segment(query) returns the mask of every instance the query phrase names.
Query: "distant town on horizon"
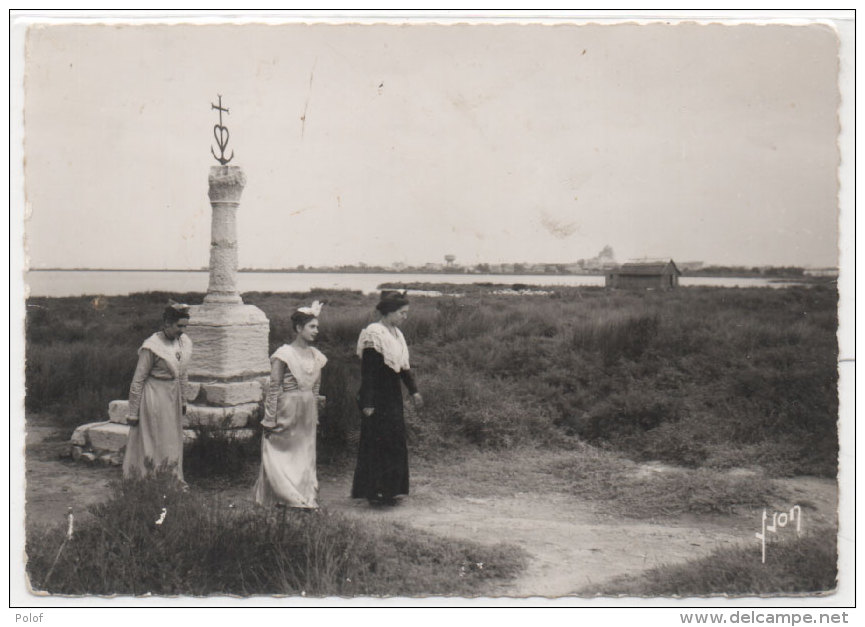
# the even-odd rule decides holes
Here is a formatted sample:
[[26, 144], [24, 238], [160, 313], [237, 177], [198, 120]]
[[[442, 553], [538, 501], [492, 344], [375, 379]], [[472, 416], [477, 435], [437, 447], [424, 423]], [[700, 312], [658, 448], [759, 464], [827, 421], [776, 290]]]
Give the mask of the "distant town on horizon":
[[[432, 262], [416, 265], [394, 262], [389, 265], [368, 264], [362, 261], [358, 263], [320, 266], [308, 265], [289, 266], [276, 268], [242, 267], [237, 272], [316, 273], [453, 274], [508, 275], [596, 275], [619, 269], [623, 264], [616, 261], [613, 249], [608, 244], [594, 257], [567, 263], [530, 263], [526, 262], [459, 264], [455, 255], [447, 254], [442, 257], [444, 263]], [[707, 264], [702, 261], [677, 261], [669, 257], [645, 257], [629, 259], [623, 263], [665, 263], [671, 260], [683, 275], [715, 276], [757, 276], [780, 277], [811, 276], [838, 276], [838, 267], [784, 266], [763, 265], [759, 266]], [[195, 268], [44, 268], [29, 268], [30, 271], [88, 271], [159, 272], [208, 272], [208, 265]]]
[[[429, 263], [419, 266], [413, 266], [401, 263], [394, 263], [388, 266], [360, 263], [332, 266], [305, 266], [270, 268], [238, 268], [239, 273], [290, 273], [393, 274], [460, 274], [495, 275], [603, 275], [622, 266], [618, 263], [610, 265], [591, 267], [574, 264], [529, 263], [477, 264], [469, 266]], [[816, 268], [800, 266], [739, 266], [705, 265], [701, 262], [677, 262], [673, 261], [684, 276], [746, 277], [751, 276], [776, 277], [797, 277], [812, 276], [837, 277], [839, 270], [835, 267]], [[196, 268], [88, 268], [84, 267], [64, 268], [28, 268], [32, 272], [209, 272], [207, 265]], [[628, 260], [631, 262], [668, 262], [668, 258]]]

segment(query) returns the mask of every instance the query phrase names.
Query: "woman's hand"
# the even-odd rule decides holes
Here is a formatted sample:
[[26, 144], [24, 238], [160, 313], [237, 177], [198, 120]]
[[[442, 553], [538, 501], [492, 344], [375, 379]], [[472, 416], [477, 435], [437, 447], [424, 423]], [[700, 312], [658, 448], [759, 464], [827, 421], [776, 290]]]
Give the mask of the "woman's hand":
[[267, 424], [263, 421], [261, 424], [262, 434], [265, 439], [269, 439], [272, 434], [276, 432], [276, 424]]
[[417, 392], [413, 394], [412, 393], [411, 397], [413, 404], [416, 409], [421, 409], [424, 403], [421, 394]]
[[373, 407], [367, 407], [362, 409], [362, 411], [363, 415], [367, 417], [372, 416], [375, 410]]
[[320, 412], [321, 411], [326, 407], [326, 397], [322, 395], [318, 395], [317, 397], [316, 395], [317, 407]]

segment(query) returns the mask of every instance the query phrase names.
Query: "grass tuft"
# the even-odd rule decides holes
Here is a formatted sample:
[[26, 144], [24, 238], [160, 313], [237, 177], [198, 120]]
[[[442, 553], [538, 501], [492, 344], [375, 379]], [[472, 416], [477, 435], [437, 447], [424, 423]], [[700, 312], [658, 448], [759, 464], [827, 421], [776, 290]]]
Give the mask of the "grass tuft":
[[782, 595], [827, 592], [835, 589], [837, 581], [837, 551], [834, 534], [816, 535], [770, 543], [766, 549], [766, 563], [762, 564], [760, 543], [742, 547], [720, 549], [705, 557], [679, 565], [658, 567], [636, 577], [624, 577], [604, 586], [603, 595], [608, 596], [619, 595], [656, 597], [663, 596], [752, 595]]
[[247, 439], [232, 438], [231, 431], [211, 426], [201, 426], [196, 429], [197, 437], [186, 449], [183, 457], [184, 477], [200, 486], [207, 485], [223, 486], [240, 482], [247, 484], [260, 465], [260, 445], [261, 439], [259, 434]]
[[61, 594], [184, 595], [196, 596], [209, 594], [338, 596], [446, 594], [469, 596], [482, 593], [489, 581], [512, 578], [522, 567], [526, 558], [520, 549], [499, 545], [490, 547], [444, 539], [391, 524], [367, 524], [325, 511], [312, 512], [290, 509], [240, 508], [218, 497], [180, 492], [167, 475], [158, 475], [156, 480], [116, 483], [112, 498], [94, 508], [77, 527], [50, 571], [66, 534], [66, 527], [29, 529], [26, 545], [28, 574], [33, 588]]
[[571, 482], [573, 494], [600, 503], [617, 514], [637, 518], [672, 516], [684, 514], [730, 514], [739, 509], [751, 510], [770, 505], [778, 490], [771, 480], [760, 474], [733, 474], [707, 469], [694, 470], [648, 464], [642, 465], [623, 458], [618, 454], [586, 447], [584, 451], [553, 469], [554, 474]]

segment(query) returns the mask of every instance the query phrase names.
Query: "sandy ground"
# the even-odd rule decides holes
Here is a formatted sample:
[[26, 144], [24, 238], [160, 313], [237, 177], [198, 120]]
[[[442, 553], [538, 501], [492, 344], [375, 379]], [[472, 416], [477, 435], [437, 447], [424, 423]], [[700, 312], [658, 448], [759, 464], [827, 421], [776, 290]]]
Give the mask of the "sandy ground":
[[[572, 453], [535, 452], [516, 461], [502, 454], [487, 461], [413, 462], [412, 495], [393, 508], [376, 508], [349, 498], [350, 472], [320, 477], [320, 500], [323, 507], [366, 520], [390, 520], [435, 534], [485, 543], [503, 542], [523, 548], [530, 558], [527, 567], [515, 581], [493, 584], [487, 595], [516, 597], [603, 594], [605, 582], [623, 575], [633, 575], [650, 568], [700, 557], [720, 547], [757, 541], [753, 534], [760, 529], [761, 509], [720, 516], [690, 516], [652, 521], [613, 516], [597, 505], [568, 494], [566, 486], [543, 469]], [[26, 492], [28, 525], [61, 523], [69, 505], [80, 517], [88, 506], [104, 498], [109, 482], [120, 478], [120, 468], [87, 466], [61, 457], [69, 445], [49, 427], [31, 427], [27, 436]], [[787, 508], [794, 503], [803, 504], [806, 525], [835, 526], [837, 491], [833, 481], [806, 477], [783, 481], [791, 502], [778, 505]], [[251, 502], [251, 488], [232, 488], [224, 496], [240, 503]]]

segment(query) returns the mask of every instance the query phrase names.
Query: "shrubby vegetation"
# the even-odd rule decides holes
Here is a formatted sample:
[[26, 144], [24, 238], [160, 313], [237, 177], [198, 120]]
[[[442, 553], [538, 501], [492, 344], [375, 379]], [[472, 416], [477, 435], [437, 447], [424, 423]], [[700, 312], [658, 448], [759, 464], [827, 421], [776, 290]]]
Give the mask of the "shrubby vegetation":
[[[528, 443], [572, 447], [575, 438], [624, 453], [636, 460], [656, 460], [679, 465], [720, 469], [757, 465], [773, 475], [810, 474], [835, 476], [837, 468], [837, 293], [833, 286], [776, 289], [686, 288], [671, 292], [612, 292], [599, 288], [558, 288], [550, 295], [516, 297], [477, 290], [460, 297], [415, 297], [405, 331], [427, 407], [417, 416], [408, 408], [411, 445], [419, 454], [433, 454], [443, 446], [506, 448]], [[108, 401], [126, 396], [139, 343], [157, 327], [165, 293], [150, 293], [108, 299], [72, 298], [29, 299], [27, 329], [27, 410], [53, 413], [68, 426], [104, 418]], [[292, 308], [315, 297], [328, 302], [322, 313], [320, 344], [330, 361], [324, 371], [323, 392], [329, 400], [320, 425], [320, 457], [325, 462], [351, 452], [358, 421], [355, 398], [360, 379], [355, 344], [359, 329], [374, 318], [375, 297], [352, 292], [318, 290], [304, 294], [247, 293], [245, 301], [259, 306], [271, 320], [270, 351], [289, 338]], [[189, 302], [200, 302], [201, 294], [171, 295]]]
[[[693, 560], [684, 564], [658, 567], [636, 576], [624, 577], [604, 585], [603, 595], [608, 596], [620, 595], [657, 597], [666, 596], [740, 595], [745, 596], [802, 594], [831, 591], [837, 587], [837, 549], [833, 535], [811, 534], [798, 539], [773, 543], [767, 547], [765, 565], [761, 561], [761, 547], [757, 545], [719, 549], [704, 558]], [[599, 591], [585, 590], [585, 595]]]
[[521, 550], [500, 546], [490, 547], [440, 538], [386, 522], [374, 527], [325, 511], [239, 507], [219, 497], [198, 492], [182, 494], [166, 473], [153, 480], [116, 483], [113, 494], [105, 503], [91, 508], [89, 516], [75, 526], [71, 540], [64, 542], [68, 526], [27, 529], [28, 572], [33, 589], [65, 594], [132, 595], [269, 595], [346, 596], [448, 594], [467, 596], [481, 593], [489, 580], [514, 576], [526, 560]]

